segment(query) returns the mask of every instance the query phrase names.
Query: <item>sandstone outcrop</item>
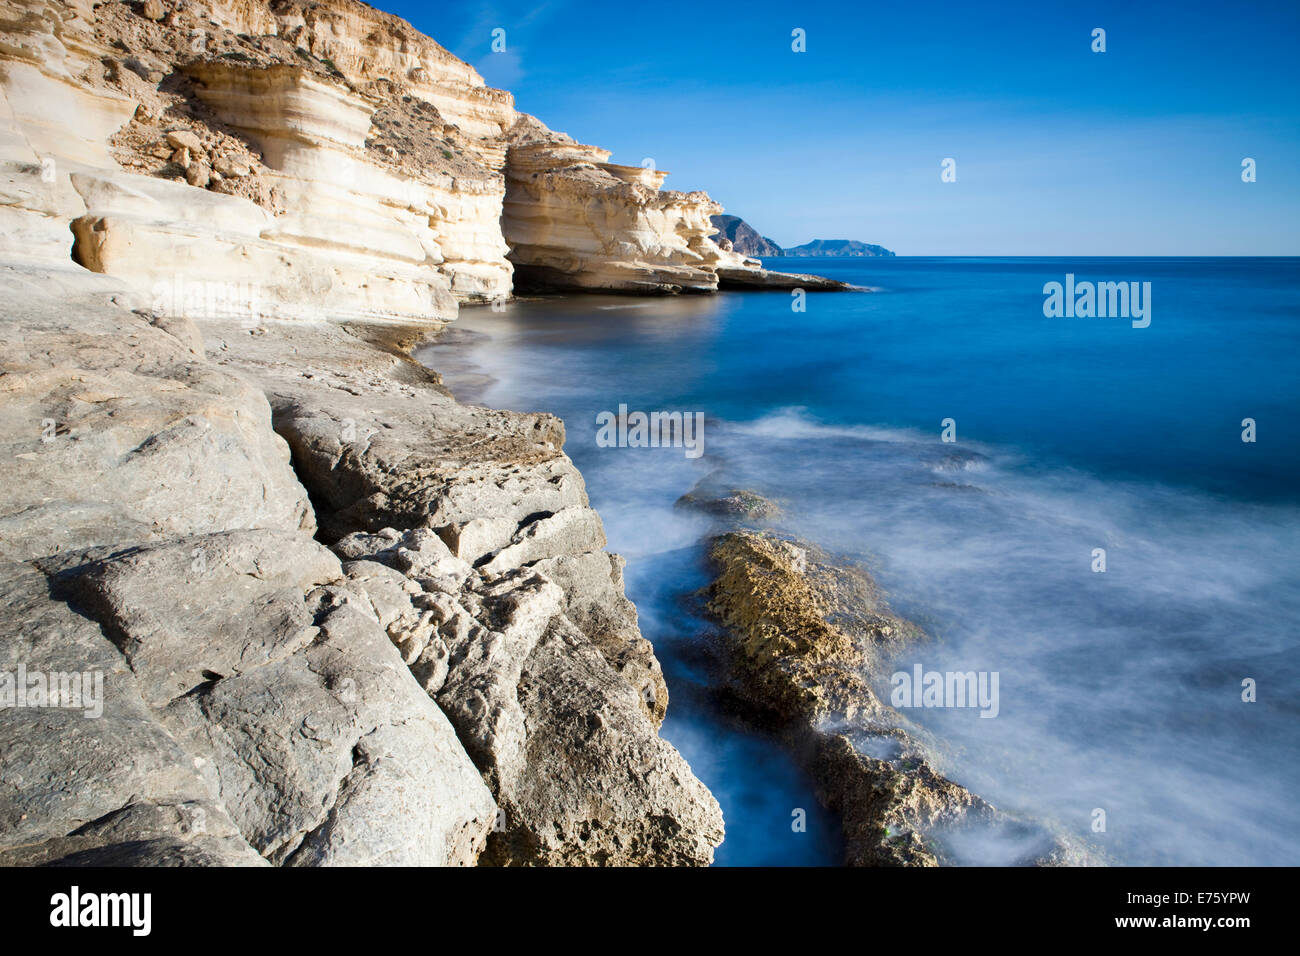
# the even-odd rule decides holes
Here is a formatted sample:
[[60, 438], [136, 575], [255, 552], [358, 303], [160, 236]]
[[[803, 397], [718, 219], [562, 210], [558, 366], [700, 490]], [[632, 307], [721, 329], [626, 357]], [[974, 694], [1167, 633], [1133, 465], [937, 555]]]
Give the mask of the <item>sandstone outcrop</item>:
[[[4, 215], [16, 221], [5, 245], [19, 253], [35, 239], [94, 270], [114, 274], [132, 286], [141, 306], [199, 316], [314, 319], [327, 298], [331, 316], [342, 320], [423, 321], [454, 316], [457, 301], [486, 301], [511, 293], [511, 270], [499, 224], [504, 193], [502, 134], [515, 117], [508, 93], [488, 90], [470, 68], [395, 18], [348, 0], [318, 4], [177, 3], [160, 22], [140, 16], [126, 3], [67, 5], [29, 0], [5, 0], [12, 41], [0, 48], [4, 156], [15, 179]], [[69, 251], [61, 219], [71, 220], [76, 245]], [[375, 63], [386, 63], [395, 74], [375, 73]]]
[[[314, 516], [263, 395], [245, 379], [204, 361], [197, 329], [182, 319], [156, 323], [114, 304], [127, 288], [82, 270], [10, 266], [2, 274], [4, 423], [4, 626], [0, 634], [0, 667], [7, 686], [0, 757], [0, 860], [10, 863], [152, 864], [345, 863], [474, 863], [496, 815], [494, 801], [451, 726], [406, 666], [363, 589], [345, 577], [337, 557], [313, 539]], [[76, 674], [77, 706], [52, 688]], [[19, 675], [31, 677], [32, 696], [15, 699]]]
[[6, 746], [0, 757], [0, 863], [370, 865], [708, 863], [723, 834], [718, 804], [656, 730], [668, 702], [661, 671], [622, 591], [621, 563], [610, 555], [555, 418], [460, 406], [401, 350], [412, 336], [366, 326], [193, 323], [126, 311], [126, 285], [70, 267], [9, 266], [3, 287], [5, 479], [5, 625], [0, 638], [4, 674], [98, 674], [97, 714], [47, 704], [0, 707]]
[[521, 289], [584, 289], [646, 294], [715, 291], [720, 251], [709, 237], [715, 231], [708, 217], [722, 209], [703, 192], [686, 193], [660, 190], [666, 171], [610, 164], [608, 150], [579, 144], [566, 135], [552, 131], [535, 118], [521, 113], [509, 135], [506, 196], [502, 226]]
[[[146, 10], [137, 4], [2, 0], [6, 42], [0, 45], [0, 153], [11, 172], [0, 219], [7, 226], [4, 247], [14, 255], [67, 253], [90, 270], [116, 275], [135, 289], [137, 306], [195, 317], [311, 320], [314, 304], [328, 299], [335, 321], [417, 322], [454, 317], [458, 303], [495, 301], [519, 290], [577, 289], [654, 294], [745, 288], [843, 289], [843, 284], [801, 276], [794, 283], [710, 239], [720, 207], [703, 192], [664, 191], [662, 170], [609, 163], [609, 151], [581, 144], [514, 109], [511, 94], [488, 88], [475, 70], [399, 19], [352, 0], [187, 0]], [[75, 244], [69, 249], [63, 221], [71, 221]]]
[[127, 312], [113, 301], [128, 294], [121, 284], [67, 265], [0, 268], [0, 296], [5, 304], [1, 328], [0, 427], [7, 453], [0, 457], [0, 559], [23, 561], [71, 549], [153, 541], [183, 535], [255, 526], [311, 534], [316, 525], [306, 494], [290, 467], [288, 445], [271, 431], [271, 411], [264, 395], [243, 379], [206, 363], [196, 329], [184, 320], [162, 320]]
[[610, 553], [556, 417], [462, 406], [406, 350], [471, 304], [532, 287], [672, 294], [733, 286], [818, 289], [816, 277], [782, 277], [711, 241], [718, 206], [706, 194], [663, 191], [664, 172], [621, 165], [516, 111], [509, 93], [488, 88], [473, 69], [402, 21], [353, 0], [152, 0], [147, 4], [0, 0], [0, 443], [0, 561], [3, 565], [0, 671], [101, 679], [100, 716], [46, 702], [0, 708], [0, 864], [467, 865], [707, 864], [724, 833], [720, 807], [658, 730], [669, 702], [661, 668], [624, 593], [621, 559]]

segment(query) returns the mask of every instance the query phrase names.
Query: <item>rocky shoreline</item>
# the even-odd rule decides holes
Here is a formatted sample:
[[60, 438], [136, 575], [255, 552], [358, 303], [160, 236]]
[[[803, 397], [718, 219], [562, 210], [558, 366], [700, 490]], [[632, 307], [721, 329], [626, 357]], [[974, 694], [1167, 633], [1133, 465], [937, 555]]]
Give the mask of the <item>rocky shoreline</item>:
[[[620, 558], [606, 553], [599, 517], [588, 508], [582, 478], [562, 451], [563, 427], [557, 419], [461, 406], [386, 333], [342, 327], [205, 326], [133, 313], [114, 303], [127, 290], [105, 277], [10, 267], [4, 270], [5, 337], [4, 488], [5, 670], [50, 673], [96, 669], [105, 679], [102, 719], [55, 707], [0, 710], [7, 745], [0, 759], [0, 863], [121, 864], [707, 864], [724, 833], [719, 806], [657, 729], [668, 702], [659, 666], [623, 593]], [[41, 421], [57, 419], [52, 440], [42, 441]]]
[[0, 640], [0, 865], [708, 865], [725, 832], [718, 803], [658, 730], [669, 702], [661, 667], [624, 592], [622, 559], [610, 552], [556, 418], [462, 405], [408, 353], [471, 304], [499, 303], [525, 284], [613, 293], [714, 293], [719, 287], [840, 289], [840, 282], [773, 273], [712, 241], [710, 197], [660, 189], [665, 173], [624, 166], [515, 110], [512, 99], [409, 24], [353, 0], [147, 0], [143, 3], [0, 0], [0, 393], [0, 605], [7, 611]]
[[945, 833], [984, 830], [1028, 846], [1018, 865], [1086, 865], [1099, 861], [1093, 851], [1037, 822], [1005, 814], [934, 768], [935, 741], [876, 695], [872, 682], [883, 674], [886, 661], [905, 647], [926, 637], [915, 625], [893, 614], [868, 572], [805, 541], [753, 524], [778, 513], [777, 506], [753, 492], [734, 490], [707, 509], [735, 526], [708, 541], [708, 559], [715, 577], [704, 593], [708, 613], [719, 623], [724, 679], [747, 722], [772, 734], [796, 757], [816, 784], [821, 802], [841, 818], [845, 841], [845, 863], [851, 866], [933, 866], [958, 862], [945, 844]]

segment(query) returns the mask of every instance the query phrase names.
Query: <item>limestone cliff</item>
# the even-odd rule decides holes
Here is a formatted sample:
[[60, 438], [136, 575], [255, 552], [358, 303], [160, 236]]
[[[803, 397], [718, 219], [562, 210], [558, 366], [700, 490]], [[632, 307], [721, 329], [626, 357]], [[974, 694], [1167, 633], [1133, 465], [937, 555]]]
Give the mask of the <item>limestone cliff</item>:
[[[122, 278], [156, 309], [164, 309], [192, 283], [221, 288], [256, 282], [239, 290], [241, 313], [292, 319], [311, 318], [307, 301], [328, 299], [332, 319], [402, 321], [452, 317], [458, 303], [495, 300], [518, 287], [660, 293], [715, 291], [723, 268], [734, 286], [772, 287], [756, 262], [717, 247], [709, 217], [722, 211], [705, 193], [662, 190], [666, 172], [608, 163], [609, 151], [580, 144], [515, 110], [509, 93], [487, 87], [475, 70], [403, 21], [353, 0], [156, 0], [144, 4], [0, 0], [0, 111], [6, 127], [5, 157], [34, 175], [13, 181], [3, 211], [6, 247], [15, 253], [68, 251], [81, 265]], [[68, 250], [64, 219], [71, 220], [75, 245]]]
[[714, 231], [709, 217], [722, 209], [702, 192], [661, 191], [666, 171], [607, 163], [609, 151], [577, 143], [568, 136], [551, 131], [537, 119], [522, 113], [510, 133], [503, 229], [520, 282], [532, 287], [594, 289], [634, 293], [710, 292], [717, 289], [716, 268], [722, 252], [709, 238]]
[[[609, 153], [547, 129], [450, 53], [400, 20], [353, 0], [0, 0], [0, 608], [0, 864], [707, 864], [724, 833], [720, 807], [659, 731], [669, 701], [660, 666], [624, 593], [622, 573], [553, 418], [461, 406], [405, 350], [471, 303], [499, 299], [519, 286], [652, 293], [712, 292], [721, 286], [835, 288], [828, 280], [776, 274], [710, 240], [719, 206], [704, 193], [663, 191], [664, 172], [608, 163]], [[97, 674], [103, 711], [93, 719], [56, 701], [20, 706], [3, 696], [20, 674]]]
[[[509, 97], [402, 22], [351, 0], [103, 3], [0, 0], [0, 609], [0, 865], [708, 864], [724, 832], [719, 805], [658, 730], [668, 703], [661, 669], [624, 593], [622, 573], [553, 417], [460, 406], [405, 350], [455, 315], [459, 303], [510, 294], [513, 269], [501, 229], [508, 133], [517, 123]], [[93, 676], [103, 695], [12, 698], [16, 680]]]
[[[225, 2], [158, 5], [158, 20], [125, 4], [59, 4], [34, 0], [5, 0], [6, 42], [0, 50], [0, 82], [10, 134], [8, 157], [42, 171], [64, 214], [72, 214], [75, 258], [90, 269], [119, 275], [152, 301], [184, 281], [219, 286], [249, 282], [246, 307], [262, 315], [302, 319], [306, 301], [328, 298], [332, 317], [343, 319], [417, 320], [455, 315], [456, 301], [483, 300], [510, 293], [511, 271], [499, 225], [504, 186], [502, 133], [514, 120], [509, 94], [487, 89], [471, 69], [397, 19], [353, 2], [316, 4]], [[55, 249], [68, 235], [43, 215], [49, 199], [9, 204], [39, 214], [22, 231], [44, 228], [39, 240]]]
[[[562, 451], [563, 426], [554, 418], [460, 406], [402, 352], [391, 330], [328, 324], [190, 322], [126, 310], [127, 286], [68, 264], [0, 263], [0, 708], [0, 865], [379, 865], [708, 863], [723, 834], [719, 806], [657, 729], [668, 703], [662, 672], [623, 592], [620, 559], [607, 553], [600, 519], [588, 506], [581, 476]], [[84, 674], [99, 690], [70, 696], [52, 690]], [[50, 689], [16, 698], [15, 685]]]

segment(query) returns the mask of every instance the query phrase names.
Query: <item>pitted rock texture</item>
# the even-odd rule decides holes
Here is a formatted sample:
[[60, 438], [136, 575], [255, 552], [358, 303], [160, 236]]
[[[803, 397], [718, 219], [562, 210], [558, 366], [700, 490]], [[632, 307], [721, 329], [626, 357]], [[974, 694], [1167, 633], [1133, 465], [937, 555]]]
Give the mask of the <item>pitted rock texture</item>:
[[[373, 327], [204, 325], [127, 311], [128, 287], [77, 268], [10, 265], [0, 275], [0, 331], [8, 345], [0, 385], [8, 394], [0, 437], [11, 450], [0, 510], [5, 532], [0, 668], [12, 692], [12, 674], [91, 675], [84, 698], [0, 706], [0, 863], [76, 865], [387, 865], [708, 863], [724, 832], [718, 804], [656, 730], [667, 701], [660, 670], [623, 593], [620, 561], [603, 551], [605, 536], [553, 418], [461, 406], [405, 354], [411, 334]], [[320, 544], [311, 493], [334, 551]]]
[[[635, 609], [623, 594], [622, 560], [606, 552], [600, 517], [589, 507], [581, 475], [562, 451], [563, 425], [555, 418], [458, 405], [426, 370], [376, 341], [370, 328], [270, 328], [255, 337], [238, 328], [209, 325], [204, 328], [213, 358], [260, 383], [275, 410], [276, 427], [293, 448], [295, 464], [315, 502], [322, 531], [343, 561], [347, 578], [364, 586], [376, 615], [418, 682], [446, 715], [490, 788], [499, 808], [482, 862], [502, 865], [707, 864], [724, 831], [720, 808], [678, 753], [656, 733], [669, 701], [661, 667], [637, 626]], [[562, 694], [536, 692], [540, 682], [564, 687]]]
[[836, 561], [813, 545], [777, 533], [738, 530], [714, 538], [709, 553], [718, 575], [707, 590], [710, 610], [724, 627], [725, 655], [738, 692], [755, 718], [776, 731], [810, 771], [823, 802], [842, 817], [848, 865], [931, 866], [950, 861], [942, 839], [946, 830], [989, 828], [1015, 830], [1026, 848], [1023, 864], [1090, 863], [1091, 853], [1039, 823], [1008, 816], [936, 770], [933, 743], [930, 736], [877, 697], [871, 682], [894, 652], [923, 636], [914, 625], [892, 614], [871, 577], [857, 567]]

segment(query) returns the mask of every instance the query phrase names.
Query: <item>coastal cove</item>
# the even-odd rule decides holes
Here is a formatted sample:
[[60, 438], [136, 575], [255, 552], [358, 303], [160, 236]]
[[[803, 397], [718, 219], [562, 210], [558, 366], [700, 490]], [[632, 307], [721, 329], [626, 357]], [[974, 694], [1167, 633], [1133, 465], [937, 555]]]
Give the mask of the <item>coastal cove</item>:
[[[1300, 258], [969, 257], [970, 251], [1296, 252], [1295, 143], [1286, 20], [1264, 13], [1212, 27], [1270, 79], [1215, 69], [1180, 72], [1205, 38], [1180, 16], [1158, 25], [1156, 51], [1114, 23], [1115, 53], [1087, 49], [1070, 12], [1019, 16], [1000, 46], [971, 42], [992, 21], [902, 8], [802, 12], [823, 25], [791, 27], [785, 9], [657, 11], [610, 9], [597, 19], [564, 4], [514, 8], [350, 0], [0, 0], [0, 806], [0, 862], [27, 891], [55, 868], [425, 868], [996, 867], [1031, 868], [1294, 865], [1300, 858], [1300, 417]], [[185, 909], [141, 889], [140, 909], [89, 874], [18, 907], [50, 929], [77, 924], [57, 898], [120, 906], [106, 921], [163, 937]], [[964, 903], [999, 889], [981, 874], [947, 874]], [[888, 36], [899, 70], [860, 55], [858, 35]], [[233, 876], [230, 897], [186, 890], [190, 906], [237, 906], [249, 880]], [[320, 894], [288, 871], [267, 887]], [[892, 898], [930, 907], [902, 878]]]
[[[440, 339], [416, 352], [462, 401], [556, 413], [567, 423], [566, 450], [581, 470], [614, 550], [627, 558], [626, 586], [663, 666], [672, 702], [663, 731], [719, 799], [728, 825], [718, 863], [834, 861], [839, 838], [833, 818], [820, 816], [801, 834], [791, 833], [791, 812], [807, 806], [812, 789], [778, 744], [738, 721], [719, 689], [713, 622], [699, 598], [712, 576], [705, 542], [729, 523], [676, 503], [700, 484], [755, 492], [781, 506], [765, 527], [797, 535], [868, 569], [900, 611], [929, 635], [871, 678], [886, 701], [894, 671], [999, 672], [999, 716], [981, 720], [978, 708], [914, 708], [904, 713], [933, 745], [935, 767], [1003, 810], [1022, 813], [1087, 844], [1103, 863], [1283, 863], [1297, 852], [1276, 834], [1298, 832], [1285, 787], [1295, 785], [1294, 705], [1300, 682], [1286, 625], [1300, 610], [1295, 424], [1277, 412], [1295, 405], [1297, 384], [1269, 361], [1271, 351], [1300, 336], [1295, 260], [931, 260], [819, 261], [823, 273], [876, 292], [808, 298], [808, 314], [791, 314], [788, 293], [663, 300], [554, 297], [513, 302], [504, 313], [469, 309]], [[1042, 316], [1041, 285], [1068, 272], [1099, 279], [1152, 281], [1161, 300], [1160, 320], [1146, 329]], [[705, 455], [692, 462], [674, 448], [600, 447], [597, 415], [632, 408], [705, 414]], [[956, 833], [944, 844], [954, 862], [999, 864], [1024, 855], [1014, 835]], [[1238, 423], [1247, 415], [1269, 423], [1271, 452], [1252, 458]], [[1249, 676], [1272, 689], [1268, 700], [1243, 704], [1240, 681]], [[940, 421], [955, 418], [957, 442], [942, 442]], [[1248, 769], [1262, 764], [1277, 774], [1266, 783]], [[1105, 574], [1093, 568], [1096, 547], [1107, 553]], [[1093, 829], [1096, 809], [1106, 810], [1107, 830]]]

